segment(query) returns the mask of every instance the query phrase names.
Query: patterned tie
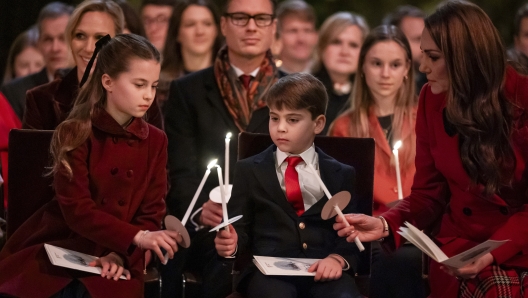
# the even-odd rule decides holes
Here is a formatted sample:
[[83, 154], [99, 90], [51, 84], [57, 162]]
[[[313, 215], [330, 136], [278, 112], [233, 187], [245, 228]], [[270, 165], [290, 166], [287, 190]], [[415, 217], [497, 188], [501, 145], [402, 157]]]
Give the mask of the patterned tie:
[[244, 88], [245, 86], [246, 91], [250, 90], [249, 89], [249, 86], [252, 78], [253, 77], [249, 75], [245, 75], [245, 74], [240, 76], [240, 80], [242, 81]]
[[286, 196], [289, 203], [293, 206], [296, 211], [297, 215], [300, 216], [304, 213], [304, 203], [298, 177], [298, 173], [295, 168], [303, 159], [298, 156], [290, 156], [285, 160], [289, 163], [285, 172], [285, 178]]

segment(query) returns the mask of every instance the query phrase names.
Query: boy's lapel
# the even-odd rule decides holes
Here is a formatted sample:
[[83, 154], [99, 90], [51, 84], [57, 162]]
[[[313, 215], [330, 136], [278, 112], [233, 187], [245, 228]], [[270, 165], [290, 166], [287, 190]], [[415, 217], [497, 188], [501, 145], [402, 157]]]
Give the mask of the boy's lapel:
[[[339, 192], [342, 184], [342, 180], [340, 176], [335, 174], [341, 169], [341, 166], [332, 158], [326, 154], [316, 147], [316, 153], [318, 154], [319, 162], [319, 171], [323, 182], [329, 191], [332, 196]], [[303, 214], [308, 216], [316, 213], [320, 214], [325, 204], [328, 200], [327, 196], [325, 194], [321, 199]]]
[[275, 167], [274, 148], [276, 146], [270, 146], [261, 154], [255, 159], [255, 163], [262, 165], [254, 168], [255, 176], [268, 194], [272, 201], [276, 203], [291, 217], [296, 220], [298, 217], [293, 207], [289, 203], [279, 183]]

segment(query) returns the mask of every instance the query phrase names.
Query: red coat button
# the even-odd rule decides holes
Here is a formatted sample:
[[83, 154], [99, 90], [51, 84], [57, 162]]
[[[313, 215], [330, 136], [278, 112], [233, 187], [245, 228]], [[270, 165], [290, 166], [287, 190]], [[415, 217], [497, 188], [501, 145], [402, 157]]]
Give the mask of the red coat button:
[[123, 199], [122, 199], [118, 201], [119, 206], [124, 206], [126, 203], [127, 202]]
[[118, 168], [114, 167], [115, 168], [112, 168], [110, 172], [111, 172], [112, 175], [116, 175], [118, 172]]
[[133, 170], [128, 170], [127, 173], [127, 177], [129, 177], [129, 178], [133, 176]]

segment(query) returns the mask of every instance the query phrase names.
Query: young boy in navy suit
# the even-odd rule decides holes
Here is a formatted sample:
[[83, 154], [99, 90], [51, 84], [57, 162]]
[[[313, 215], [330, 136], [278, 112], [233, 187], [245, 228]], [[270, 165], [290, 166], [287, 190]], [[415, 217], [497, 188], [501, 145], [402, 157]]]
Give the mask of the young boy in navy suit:
[[[283, 77], [268, 91], [267, 104], [270, 110], [269, 131], [274, 144], [261, 153], [238, 162], [235, 168], [232, 195], [229, 204], [229, 214], [233, 216], [242, 214], [243, 218], [229, 227], [229, 232], [224, 230], [216, 234], [215, 243], [218, 254], [224, 257], [232, 257], [248, 252], [253, 255], [298, 258], [315, 258], [322, 259], [310, 267], [309, 271], [316, 272], [315, 278], [291, 276], [265, 276], [252, 264], [242, 272], [237, 289], [248, 297], [360, 297], [353, 278], [359, 252], [354, 243], [348, 243], [338, 236], [332, 227], [334, 220], [322, 220], [320, 211], [328, 200], [314, 175], [307, 166], [312, 163], [331, 194], [341, 191], [349, 191], [353, 197], [355, 174], [354, 168], [338, 162], [313, 145], [315, 136], [325, 128], [325, 114], [328, 98], [323, 84], [311, 75], [299, 73]], [[356, 212], [355, 203], [353, 199], [344, 212]]]

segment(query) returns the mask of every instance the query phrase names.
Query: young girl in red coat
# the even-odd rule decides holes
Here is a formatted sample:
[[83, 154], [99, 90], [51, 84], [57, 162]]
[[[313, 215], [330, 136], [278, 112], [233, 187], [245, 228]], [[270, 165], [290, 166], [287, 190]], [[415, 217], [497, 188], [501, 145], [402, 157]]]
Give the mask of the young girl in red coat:
[[[162, 131], [145, 122], [142, 118], [154, 100], [160, 72], [160, 53], [145, 39], [135, 35], [118, 35], [104, 46], [97, 57], [97, 65], [86, 85], [81, 89], [69, 118], [58, 126], [52, 139], [51, 150], [53, 161], [54, 188], [56, 193], [54, 199], [40, 209], [11, 236], [0, 254], [0, 293], [20, 297], [85, 297], [143, 297], [143, 285], [144, 249], [151, 249], [163, 260], [161, 248], [165, 249], [171, 258], [177, 250], [178, 233], [170, 231], [159, 231], [162, 218], [165, 214], [167, 139]], [[102, 267], [101, 276], [58, 267], [51, 264], [43, 247], [44, 243], [101, 257], [88, 265]], [[127, 280], [118, 280], [123, 273]]]

